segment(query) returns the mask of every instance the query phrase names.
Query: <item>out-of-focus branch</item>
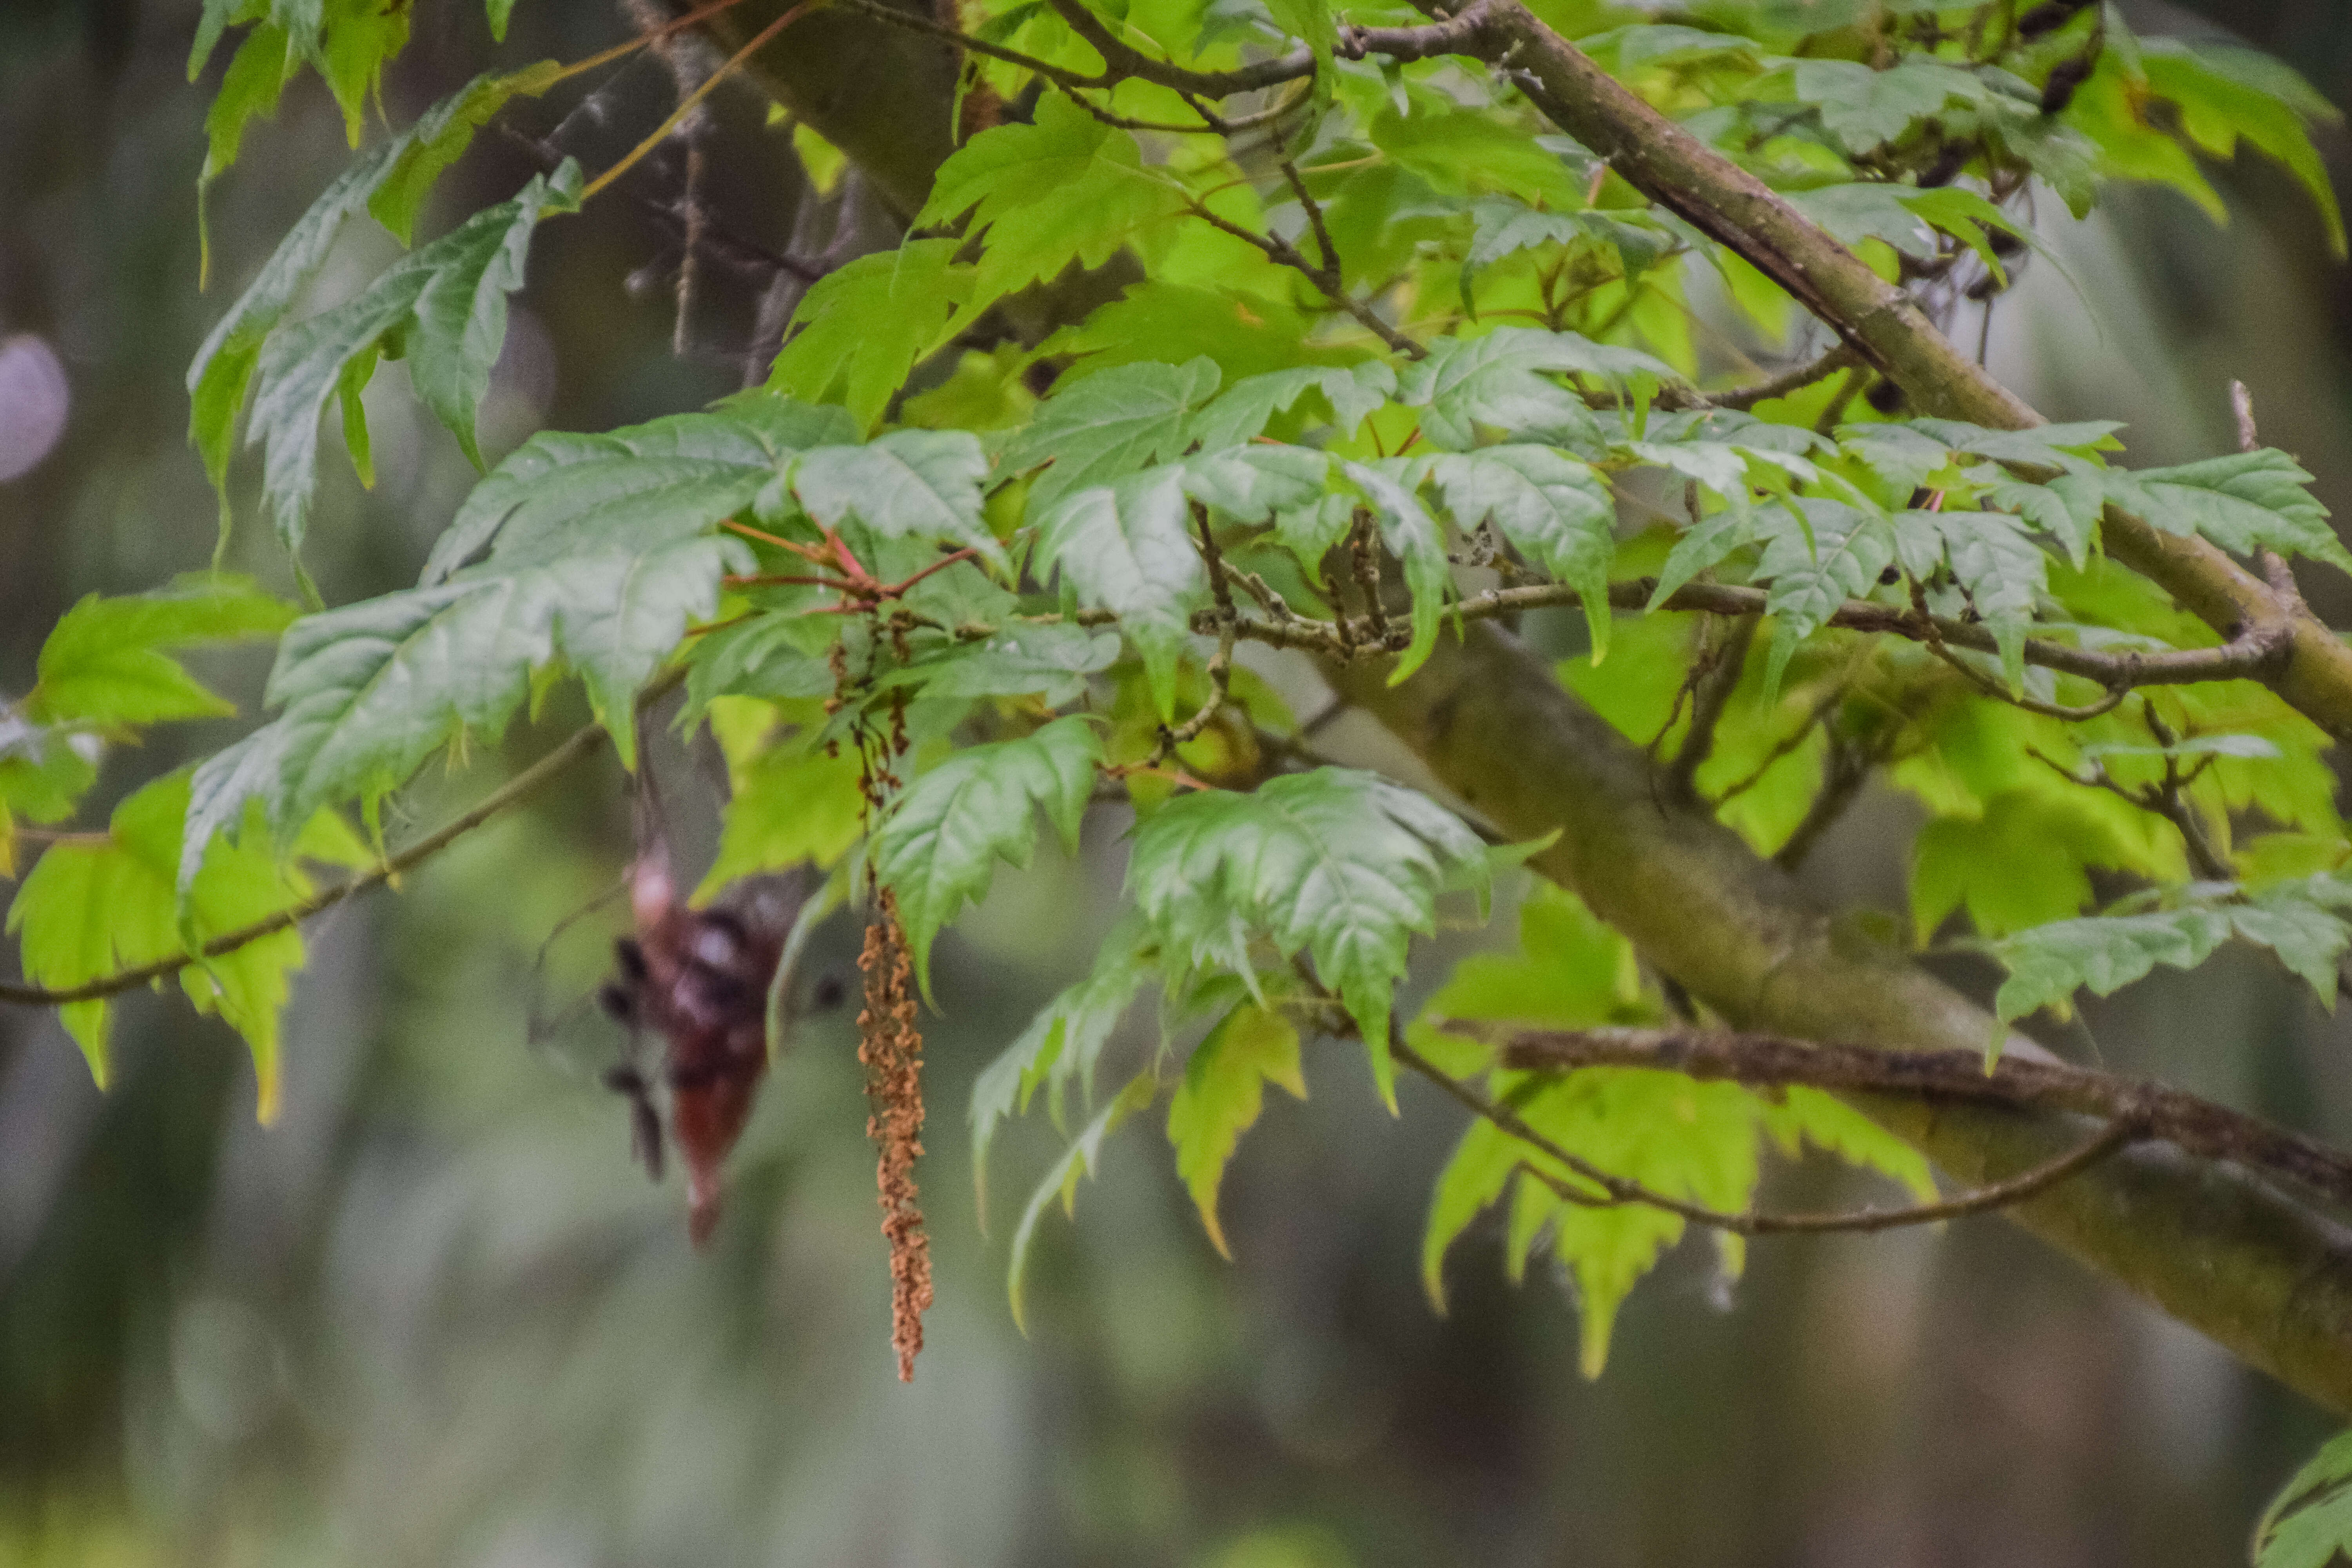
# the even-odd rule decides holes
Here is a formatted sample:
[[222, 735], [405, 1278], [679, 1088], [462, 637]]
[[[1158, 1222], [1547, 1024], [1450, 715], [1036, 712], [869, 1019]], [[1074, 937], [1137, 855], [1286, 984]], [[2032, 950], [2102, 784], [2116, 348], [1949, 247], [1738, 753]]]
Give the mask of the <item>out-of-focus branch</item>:
[[1948, 1220], [2014, 1205], [2085, 1171], [2144, 1133], [2137, 1120], [2119, 1116], [2072, 1150], [2015, 1175], [1948, 1199], [1898, 1208], [1790, 1214], [1721, 1211], [1682, 1200], [1593, 1164], [1543, 1134], [1515, 1110], [1450, 1077], [1399, 1039], [1391, 1042], [1391, 1054], [1468, 1109], [1580, 1177], [1599, 1192], [1586, 1191], [1530, 1161], [1521, 1167], [1566, 1202], [1584, 1207], [1646, 1206], [1672, 1214], [1690, 1222], [1747, 1237], [1802, 1234], [1868, 1233]]
[[2352, 1208], [2352, 1157], [2308, 1138], [2168, 1086], [2055, 1062], [2005, 1056], [1989, 1068], [1980, 1052], [1891, 1051], [1743, 1032], [1602, 1027], [1571, 1031], [1523, 1029], [1484, 1022], [1453, 1021], [1443, 1027], [1501, 1046], [1503, 1066], [1522, 1069], [1567, 1070], [1600, 1066], [1647, 1068], [1754, 1086], [1801, 1085], [1832, 1090], [1862, 1090], [2069, 1113], [2111, 1121], [2137, 1121], [2147, 1136], [2162, 1138], [2201, 1158], [2231, 1162], [2291, 1180]]

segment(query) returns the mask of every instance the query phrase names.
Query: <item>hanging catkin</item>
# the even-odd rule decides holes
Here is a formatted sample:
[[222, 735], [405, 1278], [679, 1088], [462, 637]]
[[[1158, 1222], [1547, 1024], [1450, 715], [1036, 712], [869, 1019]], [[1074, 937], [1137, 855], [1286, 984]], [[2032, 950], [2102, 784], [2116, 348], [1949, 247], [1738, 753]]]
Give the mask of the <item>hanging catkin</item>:
[[923, 1343], [922, 1315], [934, 1300], [927, 1241], [913, 1167], [922, 1153], [921, 1038], [917, 1025], [911, 960], [892, 892], [884, 889], [867, 930], [860, 962], [865, 985], [865, 1007], [859, 1017], [860, 1049], [871, 1109], [866, 1131], [880, 1151], [877, 1173], [883, 1232], [888, 1241], [892, 1280], [893, 1341], [902, 1381], [911, 1381], [914, 1362]]

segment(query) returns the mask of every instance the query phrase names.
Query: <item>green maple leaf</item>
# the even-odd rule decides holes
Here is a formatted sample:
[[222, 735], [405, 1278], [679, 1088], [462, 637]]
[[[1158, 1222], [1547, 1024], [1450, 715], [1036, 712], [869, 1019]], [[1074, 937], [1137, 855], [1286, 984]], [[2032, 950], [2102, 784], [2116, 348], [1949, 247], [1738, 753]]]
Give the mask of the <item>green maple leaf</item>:
[[1121, 631], [1142, 657], [1157, 709], [1164, 719], [1172, 712], [1176, 660], [1189, 630], [1191, 611], [1206, 597], [1207, 574], [1192, 536], [1181, 466], [1165, 466], [1066, 494], [1039, 522], [1034, 559], [1036, 571], [1058, 571], [1085, 603], [1108, 609], [1119, 617]]
[[1849, 153], [1864, 153], [1903, 136], [1914, 122], [1941, 113], [1948, 103], [1977, 104], [1986, 100], [1990, 90], [1979, 78], [1953, 66], [1925, 60], [1906, 61], [1881, 71], [1853, 60], [1805, 59], [1797, 62], [1792, 74], [1797, 100], [1816, 106], [1824, 127]]
[[2234, 156], [2241, 137], [2285, 165], [2308, 192], [2322, 216], [2333, 251], [2340, 260], [2347, 253], [2346, 227], [2325, 163], [2312, 142], [2305, 122], [2339, 123], [2343, 114], [2285, 62], [2255, 50], [2162, 38], [2142, 40], [2138, 49], [2148, 89], [2179, 106], [2182, 132], [2200, 149], [2225, 163]]
[[1505, 445], [1435, 460], [1432, 475], [1456, 524], [1466, 531], [1486, 521], [1543, 570], [1579, 591], [1591, 631], [1595, 663], [1606, 653], [1612, 619], [1608, 598], [1609, 573], [1614, 552], [1615, 502], [1607, 484], [1594, 468], [1548, 447]]
[[355, 798], [369, 805], [460, 732], [500, 733], [541, 674], [561, 658], [584, 679], [592, 706], [627, 764], [635, 762], [634, 695], [680, 640], [688, 620], [714, 614], [721, 574], [751, 564], [746, 544], [711, 531], [771, 482], [797, 438], [839, 427], [831, 416], [755, 393], [699, 415], [679, 416], [599, 437], [542, 436], [527, 444], [483, 482], [453, 527], [458, 544], [434, 556], [421, 586], [305, 617], [288, 629], [267, 693], [280, 716], [197, 769], [183, 871], [184, 886], [214, 833], [240, 826], [247, 803], [257, 799], [280, 842], [321, 805]]
[[1255, 444], [1198, 453], [1184, 460], [1182, 484], [1188, 495], [1228, 517], [1249, 521], [1317, 504], [1329, 481], [1334, 464], [1325, 453], [1311, 448], [1285, 445]]
[[[1613, 1172], [1711, 1207], [1737, 1211], [1751, 1202], [1761, 1134], [1769, 1134], [1791, 1156], [1806, 1142], [1890, 1176], [1923, 1200], [1935, 1193], [1925, 1162], [1916, 1152], [1831, 1096], [1791, 1090], [1777, 1104], [1729, 1084], [1697, 1084], [1671, 1072], [1591, 1068], [1554, 1077], [1489, 1071], [1490, 1087], [1549, 1139]], [[1509, 1197], [1505, 1263], [1517, 1280], [1537, 1247], [1547, 1244], [1577, 1278], [1586, 1375], [1597, 1375], [1605, 1360], [1615, 1312], [1632, 1288], [1684, 1230], [1677, 1216], [1635, 1205], [1580, 1210], [1523, 1173], [1529, 1163], [1572, 1183], [1578, 1180], [1532, 1147], [1482, 1120], [1474, 1122], [1437, 1181], [1423, 1238], [1423, 1280], [1436, 1310], [1445, 1310], [1444, 1266], [1447, 1251], [1482, 1211]], [[1474, 1019], [1564, 1028], [1656, 1022], [1664, 1008], [1643, 980], [1631, 945], [1564, 889], [1541, 886], [1521, 905], [1518, 949], [1465, 958], [1431, 1000], [1411, 1033], [1416, 1047], [1458, 1076], [1493, 1068], [1494, 1049], [1482, 1040], [1444, 1034], [1434, 1019]]]
[[1014, 1324], [1025, 1333], [1025, 1271], [1039, 1222], [1058, 1198], [1066, 1215], [1074, 1214], [1075, 1198], [1079, 1181], [1096, 1171], [1104, 1140], [1137, 1112], [1148, 1107], [1156, 1097], [1160, 1081], [1150, 1071], [1139, 1073], [1097, 1113], [1046, 1173], [1033, 1194], [1013, 1237], [1008, 1269], [1008, 1294]]
[[1218, 1217], [1217, 1200], [1223, 1172], [1243, 1134], [1259, 1120], [1265, 1084], [1276, 1084], [1302, 1100], [1306, 1098], [1297, 1030], [1281, 1015], [1244, 1002], [1235, 1006], [1196, 1047], [1171, 1102], [1167, 1131], [1175, 1150], [1177, 1171], [1194, 1200], [1210, 1239], [1221, 1257], [1232, 1257]]
[[863, 833], [865, 804], [856, 755], [846, 749], [833, 757], [817, 748], [777, 747], [730, 773], [732, 788], [724, 810], [719, 847], [710, 868], [694, 895], [698, 901], [710, 898], [739, 879], [812, 861], [828, 869], [846, 854]]
[[1033, 813], [1041, 810], [1072, 854], [1103, 751], [1096, 723], [1082, 717], [1055, 720], [1028, 737], [961, 750], [916, 781], [892, 808], [876, 834], [876, 877], [895, 892], [920, 985], [929, 993], [928, 958], [936, 933], [969, 901], [984, 898], [1000, 859], [1020, 868], [1028, 865], [1036, 837]]
[[1993, 634], [2011, 690], [2018, 689], [2023, 675], [2023, 640], [2039, 598], [2046, 591], [2048, 559], [2018, 521], [2003, 512], [1951, 508], [1937, 511], [1907, 510], [1890, 514], [1895, 557], [1915, 581], [1925, 583], [1939, 570], [1948, 567], [1952, 580], [1968, 593], [1969, 605]]
[[1983, 196], [1958, 187], [1923, 188], [1881, 183], [1855, 183], [1816, 187], [1790, 194], [1790, 200], [1842, 243], [1852, 246], [1868, 237], [1881, 240], [1897, 250], [1925, 261], [1939, 251], [1939, 234], [1949, 234], [1969, 247], [1996, 279], [2007, 279], [2001, 262], [1992, 244], [1992, 231], [2030, 241], [2030, 230]]
[[960, 243], [950, 239], [909, 239], [895, 250], [863, 257], [828, 274], [811, 288], [793, 312], [794, 331], [773, 363], [768, 388], [813, 403], [838, 395], [861, 430], [871, 430], [916, 364], [945, 342], [951, 322], [968, 318], [975, 270], [954, 260]]
[[1778, 620], [1767, 668], [1766, 700], [1776, 698], [1781, 677], [1799, 645], [1829, 619], [1847, 599], [1866, 595], [1893, 557], [1894, 538], [1886, 520], [1843, 502], [1817, 498], [1794, 498], [1756, 514], [1768, 529], [1757, 574], [1772, 579], [1766, 607]]
[[1255, 983], [1256, 970], [1246, 947], [1252, 934], [1265, 937], [1283, 957], [1307, 952], [1322, 983], [1339, 995], [1363, 1036], [1382, 1100], [1394, 1108], [1393, 1074], [1388, 1038], [1391, 988], [1402, 973], [1411, 935], [1433, 931], [1436, 897], [1451, 886], [1486, 888], [1490, 874], [1480, 840], [1458, 819], [1426, 797], [1370, 773], [1330, 767], [1274, 778], [1248, 794], [1205, 790], [1171, 799], [1136, 830], [1126, 889], [1146, 928], [1191, 969], [1222, 966]]
[[1139, 922], [1124, 916], [1105, 940], [1088, 973], [1049, 1000], [1027, 1026], [975, 1079], [970, 1104], [976, 1201], [985, 1226], [987, 1155], [998, 1129], [1006, 1118], [1026, 1110], [1037, 1089], [1051, 1084], [1056, 1091], [1074, 1081], [1090, 1098], [1095, 1068], [1111, 1034], [1152, 971], [1149, 954], [1139, 941]]
[[[61, 989], [196, 950], [210, 940], [278, 913], [309, 894], [310, 886], [297, 869], [280, 866], [263, 846], [219, 845], [205, 857], [188, 889], [185, 923], [177, 919], [175, 889], [184, 818], [190, 798], [190, 775], [183, 769], [149, 784], [115, 808], [104, 844], [66, 843], [50, 846], [26, 879], [8, 911], [7, 929], [20, 936], [24, 972], [37, 984]], [[278, 1102], [278, 1015], [288, 994], [287, 975], [302, 963], [303, 939], [291, 927], [181, 969], [178, 984], [199, 1012], [217, 1012], [245, 1037], [253, 1055], [258, 1083], [257, 1114], [265, 1123], [274, 1117]], [[110, 1002], [104, 998], [65, 1005], [61, 1019], [83, 1050], [99, 1085], [108, 1081]]]
[[1245, 377], [1231, 384], [1192, 419], [1187, 434], [1205, 450], [1218, 450], [1255, 440], [1276, 415], [1288, 411], [1309, 391], [1318, 393], [1331, 410], [1339, 436], [1350, 438], [1365, 418], [1395, 393], [1396, 372], [1376, 360], [1349, 367], [1298, 366]]
[[1014, 437], [1002, 456], [1002, 470], [1011, 474], [1050, 463], [1050, 467], [1032, 480], [1028, 500], [1032, 516], [1044, 516], [1060, 499], [1084, 488], [1105, 483], [1182, 453], [1196, 438], [1192, 416], [1216, 392], [1221, 377], [1214, 362], [1200, 357], [1181, 366], [1143, 362], [1107, 369], [1058, 391], [1041, 405], [1033, 422]]
[[2146, 975], [2158, 964], [2188, 970], [2202, 963], [2232, 931], [2228, 914], [2210, 907], [2194, 907], [2135, 915], [2086, 917], [2031, 928], [1993, 944], [1990, 950], [2010, 972], [1995, 996], [1995, 1011], [2003, 1023], [2046, 1007], [2065, 1016], [2074, 991], [2084, 988], [2104, 996]]
[[2327, 1568], [2344, 1554], [2352, 1554], [2352, 1431], [2333, 1436], [2283, 1488], [2260, 1521], [2254, 1533], [2253, 1568]]
[[108, 598], [88, 595], [61, 617], [41, 647], [35, 688], [26, 700], [27, 712], [47, 723], [135, 725], [234, 713], [234, 707], [195, 681], [165, 649], [277, 635], [299, 612], [257, 588], [249, 580], [228, 574], [192, 574], [147, 595]]
[[1662, 362], [1638, 351], [1598, 343], [1575, 333], [1505, 327], [1475, 338], [1441, 338], [1430, 343], [1428, 356], [1405, 367], [1399, 376], [1398, 402], [1423, 411], [1421, 431], [1434, 446], [1465, 451], [1477, 445], [1477, 426], [1493, 426], [1512, 434], [1570, 441], [1592, 439], [1596, 428], [1582, 398], [1545, 377], [1568, 373], [1589, 374], [1613, 384], [1643, 376], [1665, 384], [1682, 379]]
[[[431, 107], [414, 125], [355, 160], [297, 221], [254, 279], [202, 344], [186, 377], [191, 398], [190, 435], [216, 491], [224, 491], [237, 415], [244, 405], [265, 342], [292, 302], [314, 278], [348, 218], [365, 209], [406, 244], [423, 198], [440, 172], [461, 154], [480, 125], [515, 96], [540, 93], [555, 79], [556, 68], [543, 64], [510, 73], [484, 73]], [[210, 47], [200, 32], [198, 63]]]
[[1034, 123], [999, 125], [971, 138], [941, 165], [917, 226], [950, 223], [970, 212], [971, 233], [984, 236], [984, 248], [977, 265], [971, 309], [977, 311], [1015, 289], [1054, 278], [1073, 262], [1097, 268], [1126, 246], [1139, 230], [1172, 219], [1189, 209], [1189, 195], [1161, 174], [1146, 170], [1133, 135], [1102, 123], [1065, 94], [1050, 91], [1038, 102]]
[[1388, 678], [1393, 686], [1409, 678], [1433, 652], [1453, 581], [1442, 530], [1420, 502], [1414, 490], [1428, 464], [1421, 458], [1386, 458], [1368, 463], [1342, 462], [1341, 470], [1366, 500], [1383, 544], [1399, 558], [1411, 598], [1411, 640]]
[[960, 642], [882, 676], [877, 684], [885, 687], [912, 686], [923, 699], [970, 699], [1033, 696], [1056, 708], [1076, 700], [1087, 689], [1087, 678], [1108, 669], [1118, 658], [1121, 641], [1115, 633], [1093, 633], [1079, 626], [1048, 625], [1018, 626], [976, 642]]
[[2327, 520], [2327, 510], [2310, 494], [2311, 476], [2283, 451], [2264, 448], [2168, 468], [2138, 470], [2107, 469], [2096, 471], [2106, 499], [2168, 532], [2200, 535], [2230, 550], [2245, 552], [2263, 548], [2322, 560], [2352, 573], [2352, 559]]
[[543, 215], [576, 208], [580, 177], [577, 165], [568, 162], [552, 181], [536, 176], [514, 200], [481, 211], [452, 233], [398, 261], [357, 299], [271, 334], [257, 353], [249, 441], [265, 447], [264, 501], [289, 553], [300, 550], [316, 476], [319, 422], [331, 398], [341, 397], [347, 423], [357, 422], [357, 399], [380, 353], [394, 348], [404, 353], [417, 395], [455, 434], [477, 467], [484, 466], [475, 436], [475, 416], [504, 341], [508, 294], [521, 286], [530, 238]]
[[967, 431], [902, 430], [880, 437], [869, 444], [819, 447], [800, 455], [786, 478], [812, 518], [835, 530], [853, 515], [877, 537], [936, 540], [978, 550], [985, 560], [1003, 568], [1004, 553], [982, 515], [983, 489], [990, 467], [977, 437]]

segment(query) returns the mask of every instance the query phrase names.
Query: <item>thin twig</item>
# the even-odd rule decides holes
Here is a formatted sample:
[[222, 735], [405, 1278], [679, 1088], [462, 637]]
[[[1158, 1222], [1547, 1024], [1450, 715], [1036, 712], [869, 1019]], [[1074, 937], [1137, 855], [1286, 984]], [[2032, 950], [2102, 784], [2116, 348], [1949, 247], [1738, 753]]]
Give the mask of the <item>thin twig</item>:
[[1668, 408], [1685, 407], [1746, 411], [1761, 403], [1790, 395], [1854, 363], [1857, 357], [1851, 346], [1841, 342], [1821, 356], [1762, 381], [1714, 393], [1686, 394], [1669, 389], [1662, 392], [1658, 406]]
[[273, 915], [210, 940], [196, 953], [183, 953], [70, 986], [53, 988], [0, 981], [0, 1002], [29, 1006], [54, 1006], [107, 997], [167, 977], [204, 959], [216, 957], [292, 927], [358, 893], [395, 879], [524, 797], [603, 743], [605, 732], [600, 724], [584, 726], [538, 762], [447, 825], [411, 845], [366, 873], [324, 889]]
[[1345, 287], [1335, 268], [1328, 270], [1314, 264], [1286, 240], [1259, 233], [1219, 216], [1196, 198], [1190, 208], [1191, 214], [1214, 227], [1259, 249], [1269, 260], [1301, 273], [1336, 306], [1359, 322], [1392, 351], [1417, 360], [1426, 357], [1427, 351], [1421, 343], [1387, 323], [1368, 302], [1356, 299]]
[[2352, 1157], [2305, 1136], [2161, 1084], [2060, 1063], [2004, 1055], [1989, 1070], [1983, 1055], [1971, 1051], [1888, 1051], [1858, 1045], [1821, 1043], [1746, 1032], [1624, 1028], [1527, 1030], [1507, 1025], [1456, 1020], [1442, 1023], [1444, 1029], [1500, 1045], [1502, 1065], [1518, 1070], [1565, 1070], [1591, 1066], [1639, 1067], [1675, 1071], [1698, 1079], [1806, 1087], [2011, 1107], [2021, 1110], [2073, 1113], [2111, 1121], [2137, 1117], [2147, 1132], [2200, 1158], [2233, 1163], [2284, 1177], [2342, 1204], [2352, 1205]]
[[1527, 1121], [1518, 1112], [1446, 1074], [1404, 1043], [1400, 1033], [1391, 1042], [1391, 1054], [1468, 1109], [1601, 1190], [1599, 1194], [1580, 1192], [1562, 1179], [1530, 1163], [1522, 1165], [1565, 1201], [1582, 1206], [1639, 1205], [1674, 1214], [1686, 1221], [1744, 1236], [1869, 1232], [1937, 1222], [2009, 1206], [2031, 1198], [2113, 1154], [2128, 1142], [2147, 1135], [2137, 1119], [2118, 1116], [2076, 1148], [2017, 1175], [1946, 1200], [1900, 1208], [1791, 1214], [1722, 1211], [1678, 1199], [1602, 1168], [1569, 1152]]
[[1721, 640], [1707, 649], [1689, 682], [1692, 721], [1667, 773], [1668, 783], [1680, 797], [1696, 797], [1696, 773], [1711, 756], [1719, 722], [1741, 678], [1759, 617], [1749, 616], [1734, 619]]
[[[731, 231], [712, 219], [706, 208], [701, 218], [699, 249], [704, 258], [751, 280], [765, 284], [781, 272], [810, 284], [825, 276], [826, 266], [768, 247]], [[499, 132], [530, 156], [543, 173], [552, 174], [567, 156], [551, 142], [501, 122]], [[631, 197], [643, 213], [659, 222], [672, 237], [684, 244], [688, 227], [677, 205], [650, 195], [635, 195]]]
[[1706, 804], [1717, 810], [1760, 782], [1764, 775], [1782, 760], [1801, 747], [1847, 695], [1846, 688], [1840, 684], [1819, 699], [1799, 728], [1778, 740], [1748, 773], [1727, 786]]
[[803, 0], [762, 29], [692, 91], [680, 100], [673, 112], [636, 146], [585, 185], [579, 198], [583, 205], [661, 144], [685, 118], [693, 111], [712, 90], [745, 61], [794, 21], [830, 0]]

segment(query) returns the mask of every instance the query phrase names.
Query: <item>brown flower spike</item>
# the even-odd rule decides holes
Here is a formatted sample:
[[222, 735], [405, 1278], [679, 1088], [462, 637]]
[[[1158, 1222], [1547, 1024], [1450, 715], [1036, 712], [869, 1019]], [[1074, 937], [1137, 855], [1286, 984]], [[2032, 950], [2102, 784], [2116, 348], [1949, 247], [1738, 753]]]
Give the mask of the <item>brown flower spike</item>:
[[859, 963], [864, 976], [866, 1006], [859, 1016], [859, 1059], [865, 1069], [871, 1110], [866, 1132], [880, 1149], [877, 1173], [883, 1232], [889, 1244], [892, 1281], [893, 1338], [901, 1381], [911, 1382], [914, 1362], [923, 1344], [922, 1315], [934, 1300], [927, 1237], [913, 1171], [922, 1149], [921, 1039], [917, 1026], [911, 960], [892, 892], [880, 891], [877, 914], [868, 926]]

